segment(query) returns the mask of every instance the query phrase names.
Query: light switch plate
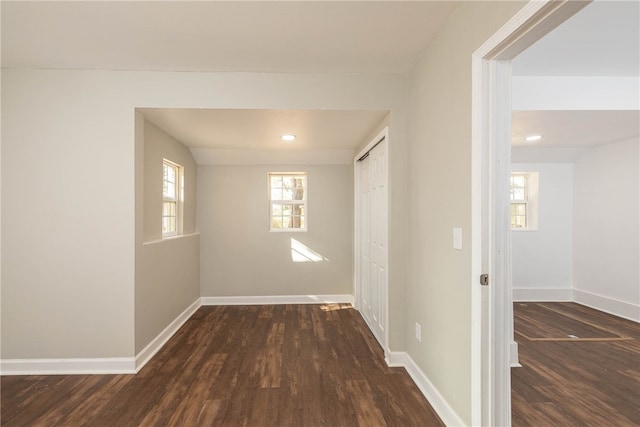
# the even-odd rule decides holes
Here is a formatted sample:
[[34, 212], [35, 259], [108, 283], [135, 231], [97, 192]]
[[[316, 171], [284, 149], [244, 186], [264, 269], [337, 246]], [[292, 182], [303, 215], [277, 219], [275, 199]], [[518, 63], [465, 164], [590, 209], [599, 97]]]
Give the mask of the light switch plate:
[[454, 228], [453, 229], [453, 249], [460, 250], [462, 250], [462, 229], [458, 227]]

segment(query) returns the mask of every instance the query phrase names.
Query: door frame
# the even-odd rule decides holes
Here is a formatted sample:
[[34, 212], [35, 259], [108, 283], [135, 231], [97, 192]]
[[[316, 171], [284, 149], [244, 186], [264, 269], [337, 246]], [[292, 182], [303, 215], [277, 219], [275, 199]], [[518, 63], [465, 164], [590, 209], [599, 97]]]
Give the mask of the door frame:
[[384, 335], [380, 344], [384, 352], [386, 363], [390, 364], [389, 335], [389, 285], [388, 280], [389, 276], [388, 272], [389, 268], [388, 244], [389, 196], [389, 127], [385, 126], [365, 147], [356, 154], [353, 161], [354, 175], [354, 257], [353, 262], [354, 270], [353, 274], [354, 286], [354, 307], [361, 312], [362, 304], [362, 297], [360, 281], [360, 256], [361, 252], [360, 243], [360, 229], [361, 223], [360, 216], [361, 210], [359, 192], [360, 194], [359, 160], [379, 143], [384, 143], [386, 152], [385, 159], [386, 179], [385, 186], [387, 194], [386, 213], [386, 217], [387, 223], [385, 229], [387, 245], [384, 252], [385, 266], [385, 286], [383, 292], [384, 297], [383, 308], [383, 317], [385, 326]]
[[[513, 346], [513, 326], [511, 278], [511, 252], [508, 208], [509, 204], [508, 191], [510, 167], [511, 95], [511, 60], [538, 40], [589, 4], [592, 0], [532, 0], [472, 54], [472, 155], [471, 192], [472, 219], [471, 254], [472, 322], [471, 363], [472, 425], [511, 425], [511, 381], [510, 368], [513, 358], [511, 354], [517, 347]], [[489, 286], [480, 286], [479, 278], [482, 273], [490, 274]]]

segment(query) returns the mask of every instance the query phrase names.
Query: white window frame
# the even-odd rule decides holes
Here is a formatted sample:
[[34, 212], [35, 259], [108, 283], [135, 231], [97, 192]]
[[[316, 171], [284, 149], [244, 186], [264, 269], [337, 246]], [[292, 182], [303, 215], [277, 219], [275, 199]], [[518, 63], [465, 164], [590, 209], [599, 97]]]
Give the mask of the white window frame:
[[[539, 195], [539, 172], [518, 172], [512, 171], [510, 177], [521, 176], [525, 178], [524, 196], [524, 200], [510, 200], [510, 207], [515, 204], [525, 204], [525, 227], [515, 227], [511, 226], [511, 231], [538, 231]], [[510, 224], [512, 223], [512, 216], [510, 210], [509, 214]], [[510, 189], [514, 188], [510, 184]]]
[[[269, 221], [269, 232], [306, 232], [308, 228], [308, 210], [307, 206], [308, 194], [308, 177], [306, 172], [269, 172], [267, 176], [268, 197], [269, 213], [268, 217]], [[272, 177], [280, 177], [285, 177], [289, 176], [302, 177], [304, 180], [304, 192], [302, 200], [272, 199], [272, 187], [271, 185]], [[303, 207], [303, 226], [295, 228], [277, 228], [273, 227], [273, 210], [274, 205], [299, 205]]]
[[[168, 238], [178, 236], [182, 234], [182, 225], [184, 196], [184, 168], [178, 164], [163, 157], [163, 176], [162, 174], [163, 192], [161, 214], [161, 218], [162, 238]], [[175, 229], [171, 230], [165, 231], [164, 227], [165, 213], [165, 203], [171, 203], [175, 204]], [[166, 166], [175, 169], [176, 182], [174, 183], [175, 187], [175, 196], [168, 195], [164, 190], [166, 187], [165, 182], [166, 180], [164, 172]]]

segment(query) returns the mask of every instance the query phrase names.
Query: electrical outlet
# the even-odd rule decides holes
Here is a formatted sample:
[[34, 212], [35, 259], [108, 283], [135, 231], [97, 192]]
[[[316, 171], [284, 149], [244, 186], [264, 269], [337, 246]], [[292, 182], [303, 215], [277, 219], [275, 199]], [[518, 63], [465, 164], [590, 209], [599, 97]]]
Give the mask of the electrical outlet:
[[420, 324], [416, 322], [415, 327], [415, 332], [416, 340], [419, 342], [421, 342], [421, 326]]

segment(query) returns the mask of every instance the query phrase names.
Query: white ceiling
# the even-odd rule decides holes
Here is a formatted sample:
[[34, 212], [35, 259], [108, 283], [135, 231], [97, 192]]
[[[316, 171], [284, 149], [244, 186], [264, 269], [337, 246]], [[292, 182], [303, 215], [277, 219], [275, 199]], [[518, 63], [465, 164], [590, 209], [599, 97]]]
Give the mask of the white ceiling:
[[[228, 109], [178, 109], [140, 108], [139, 110], [147, 119], [190, 148], [201, 148], [231, 150], [323, 150], [344, 149], [353, 150], [366, 139], [369, 133], [386, 115], [387, 111], [292, 110], [250, 110]], [[280, 135], [292, 132], [297, 138], [292, 142], [283, 142]]]
[[[448, 1], [302, 1], [296, 2], [246, 1], [177, 1], [86, 1], [2, 2], [2, 67], [20, 67], [78, 69], [347, 73], [408, 73], [422, 52], [460, 2]], [[144, 115], [194, 150], [312, 150], [353, 149], [386, 112], [306, 111], [179, 110], [144, 109]], [[515, 59], [514, 75], [638, 75], [640, 27], [640, 3], [597, 0]], [[544, 144], [571, 145], [595, 140], [608, 127], [604, 140], [629, 131], [633, 121], [628, 114], [576, 112], [519, 112], [514, 115], [514, 136], [536, 131], [545, 135]], [[296, 144], [284, 145], [278, 138], [285, 128], [299, 135]]]
[[[512, 115], [512, 145], [527, 147], [587, 147], [629, 139], [637, 136], [640, 132], [640, 111], [584, 111], [514, 111]], [[528, 143], [524, 141], [525, 137], [534, 134], [539, 134], [543, 137], [540, 141]]]
[[514, 59], [513, 64], [513, 75], [578, 76], [640, 76], [640, 1], [610, 1], [596, 0]]
[[[525, 51], [512, 61], [513, 75], [521, 76], [640, 76], [640, 1], [610, 1], [596, 0]], [[573, 162], [587, 149], [593, 146], [637, 137], [640, 133], [640, 111], [585, 111], [514, 111], [512, 115], [512, 161], [517, 162]], [[523, 138], [532, 134], [542, 134], [543, 140], [533, 143], [525, 143]]]
[[2, 1], [2, 67], [131, 70], [351, 73], [405, 73], [410, 71], [420, 54], [456, 7], [458, 2], [419, 1], [415, 2], [385, 1], [286, 1], [282, 2], [208, 1], [92, 1], [50, 2]]

